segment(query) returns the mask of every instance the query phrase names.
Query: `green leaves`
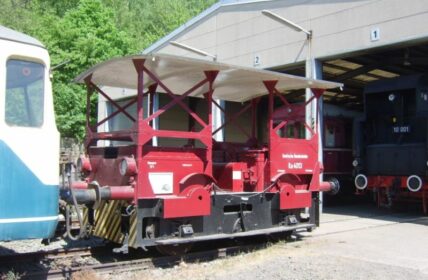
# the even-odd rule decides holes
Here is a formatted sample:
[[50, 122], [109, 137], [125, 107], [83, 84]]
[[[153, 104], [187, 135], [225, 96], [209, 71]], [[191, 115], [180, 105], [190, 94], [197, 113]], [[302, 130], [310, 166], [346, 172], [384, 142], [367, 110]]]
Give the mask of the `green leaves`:
[[53, 79], [54, 101], [58, 127], [63, 136], [80, 139], [84, 138], [86, 92], [83, 86], [71, 84], [73, 78], [88, 68], [100, 62], [116, 56], [122, 56], [136, 51], [132, 49], [129, 37], [126, 33], [118, 30], [115, 25], [113, 11], [103, 5], [100, 0], [81, 0], [78, 6], [65, 12], [63, 18], [55, 17], [45, 20], [45, 26], [49, 28], [49, 32], [40, 34], [41, 39], [45, 42], [52, 58], [52, 65], [58, 64], [64, 61], [70, 61], [53, 73]]
[[151, 45], [156, 41], [169, 33], [216, 2], [215, 0], [130, 0], [126, 1], [120, 0], [110, 0], [105, 2], [116, 10], [116, 24], [122, 29], [127, 30], [131, 37], [135, 38], [134, 44], [141, 50]]

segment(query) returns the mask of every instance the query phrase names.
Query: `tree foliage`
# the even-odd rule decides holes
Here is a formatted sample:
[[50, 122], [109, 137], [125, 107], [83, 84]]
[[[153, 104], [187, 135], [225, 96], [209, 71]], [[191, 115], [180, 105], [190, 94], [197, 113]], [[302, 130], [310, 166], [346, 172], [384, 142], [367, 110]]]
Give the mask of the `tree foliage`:
[[[84, 134], [86, 93], [83, 87], [72, 83], [73, 78], [91, 66], [95, 64], [113, 57], [136, 53], [147, 47], [214, 3], [215, 0], [71, 0], [0, 0], [0, 24], [25, 33], [37, 38], [45, 44], [51, 56], [51, 64], [55, 66], [65, 62], [63, 66], [57, 68], [53, 73], [54, 103], [58, 128], [63, 136], [72, 137], [82, 139]], [[92, 100], [94, 109], [96, 100]]]
[[62, 18], [54, 17], [45, 19], [51, 27], [48, 33], [39, 34], [42, 39], [46, 44], [52, 57], [52, 64], [57, 65], [61, 63], [67, 63], [58, 71], [54, 71], [53, 87], [54, 91], [57, 122], [62, 132], [67, 136], [81, 138], [84, 134], [86, 93], [83, 87], [71, 83], [71, 80], [84, 70], [100, 62], [116, 56], [120, 56], [134, 52], [128, 35], [124, 32], [117, 30], [113, 20], [113, 11], [103, 6], [100, 1], [88, 0], [82, 0], [76, 8], [68, 10]]
[[216, 0], [128, 0], [103, 0], [106, 5], [113, 8], [116, 12], [116, 23], [119, 28], [123, 30], [127, 30], [134, 40], [134, 44], [140, 49], [144, 49], [182, 24], [216, 2]]

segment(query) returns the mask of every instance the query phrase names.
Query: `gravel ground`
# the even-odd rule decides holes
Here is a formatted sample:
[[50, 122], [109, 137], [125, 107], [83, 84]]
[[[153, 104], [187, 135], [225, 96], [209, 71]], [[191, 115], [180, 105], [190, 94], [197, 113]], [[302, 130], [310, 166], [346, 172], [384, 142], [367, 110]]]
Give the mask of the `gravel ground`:
[[157, 269], [131, 273], [112, 275], [99, 279], [117, 279], [121, 280], [146, 279], [247, 279], [377, 279], [428, 279], [428, 236], [427, 232], [428, 224], [428, 217], [412, 213], [396, 213], [387, 211], [369, 206], [365, 207], [356, 205], [336, 208], [323, 215], [320, 228], [311, 233], [306, 234], [302, 240], [288, 243], [281, 242], [263, 250], [211, 262], [196, 264], [190, 264], [182, 263], [172, 268], [164, 269]]
[[[79, 248], [103, 245], [105, 242], [98, 238], [91, 238], [86, 240], [73, 241], [61, 239], [54, 240], [48, 245], [42, 244], [42, 239], [24, 240], [20, 241], [0, 242], [0, 255], [12, 255], [18, 253], [22, 253], [40, 251], [47, 251], [64, 248]], [[65, 268], [71, 265], [75, 266], [80, 265], [98, 264], [99, 262], [91, 258], [86, 258], [76, 257], [72, 259], [59, 259], [54, 261], [39, 263], [33, 262], [25, 263], [21, 263], [17, 266], [8, 265], [4, 266], [0, 266], [0, 278], [1, 280], [5, 279], [10, 280], [20, 279], [19, 275], [25, 275], [25, 272], [34, 271], [45, 271], [47, 266], [51, 269], [60, 269]], [[82, 278], [82, 280], [87, 279], [92, 279], [90, 278]]]
[[331, 244], [316, 240], [276, 244], [266, 249], [221, 260], [216, 260], [208, 263], [190, 264], [182, 263], [172, 268], [166, 269], [159, 269], [113, 275], [100, 278], [108, 280], [113, 279], [125, 280], [164, 279], [234, 279], [238, 280], [257, 279], [428, 279], [428, 275], [418, 270], [403, 267], [387, 265], [377, 262], [344, 257], [326, 252], [336, 246], [341, 246], [342, 243]]
[[0, 255], [7, 255], [11, 254], [31, 252], [38, 251], [45, 251], [58, 249], [65, 248], [77, 248], [93, 246], [101, 245], [105, 242], [101, 239], [97, 238], [91, 238], [75, 241], [60, 239], [53, 240], [49, 245], [42, 244], [42, 239], [37, 239], [17, 241], [0, 242]]
[[[397, 214], [381, 212], [376, 213], [372, 208], [362, 213], [360, 209], [356, 212], [352, 210], [341, 213], [325, 214], [322, 226], [313, 232], [305, 235], [302, 240], [291, 242], [279, 242], [266, 249], [260, 250], [254, 252], [203, 263], [182, 263], [171, 268], [156, 268], [143, 271], [106, 275], [97, 275], [89, 270], [72, 276], [76, 280], [105, 280], [116, 279], [120, 280], [171, 279], [278, 279], [428, 279], [428, 237], [426, 229], [428, 228], [428, 217], [417, 216], [413, 217], [406, 214]], [[0, 243], [0, 253], [24, 252], [65, 247], [86, 246], [98, 244], [103, 241], [96, 239], [68, 243], [62, 240], [54, 242], [48, 246], [41, 245], [40, 240], [34, 241], [6, 242]]]

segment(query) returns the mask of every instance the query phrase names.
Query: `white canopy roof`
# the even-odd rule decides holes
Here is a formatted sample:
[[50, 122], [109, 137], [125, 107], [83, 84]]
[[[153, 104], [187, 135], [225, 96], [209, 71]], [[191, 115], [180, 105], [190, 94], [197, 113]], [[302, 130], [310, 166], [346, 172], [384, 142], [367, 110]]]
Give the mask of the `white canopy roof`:
[[[151, 55], [139, 55], [117, 58], [101, 63], [93, 67], [76, 77], [75, 81], [79, 83], [84, 83], [84, 79], [92, 74], [92, 82], [99, 86], [104, 86], [133, 89], [137, 89], [137, 73], [133, 61], [135, 59], [145, 59], [145, 67], [154, 74], [175, 94], [179, 95], [184, 93], [193, 86], [205, 78], [204, 71], [215, 70], [219, 71], [214, 83], [214, 98], [230, 101], [243, 102], [268, 93], [262, 81], [274, 80], [278, 81], [276, 87], [280, 91], [308, 88], [317, 88], [328, 89], [342, 86], [342, 84], [318, 80], [308, 79], [301, 77], [270, 71], [244, 67], [190, 58], [161, 54], [155, 54]], [[208, 87], [205, 85], [189, 96], [200, 96], [207, 91]], [[144, 84], [145, 88], [154, 83], [145, 73], [144, 78]], [[161, 92], [166, 92], [159, 85], [156, 91]]]

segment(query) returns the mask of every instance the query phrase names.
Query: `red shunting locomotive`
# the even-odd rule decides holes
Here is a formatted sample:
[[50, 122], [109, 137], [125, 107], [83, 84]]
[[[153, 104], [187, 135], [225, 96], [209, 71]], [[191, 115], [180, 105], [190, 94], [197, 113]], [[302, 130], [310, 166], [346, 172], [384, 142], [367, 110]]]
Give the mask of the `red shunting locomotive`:
[[[82, 220], [89, 233], [123, 244], [122, 249], [155, 246], [161, 249], [182, 246], [201, 241], [292, 231], [301, 228], [314, 228], [317, 224], [317, 192], [339, 188], [335, 183], [319, 181], [322, 165], [318, 160], [318, 132], [306, 123], [302, 123], [308, 133], [306, 139], [282, 136], [280, 130], [290, 125], [296, 116], [304, 114], [305, 106], [317, 101], [325, 89], [341, 86], [335, 83], [307, 79], [279, 73], [168, 55], [141, 55], [114, 59], [100, 64], [80, 75], [76, 80], [87, 85], [88, 91], [86, 154], [80, 160], [79, 168], [82, 173], [82, 181], [71, 183], [71, 190], [65, 198], [70, 203], [87, 205]], [[95, 91], [114, 107], [108, 116], [95, 122], [90, 121], [90, 100]], [[283, 91], [311, 87], [314, 96], [304, 104], [289, 104]], [[181, 108], [187, 118], [175, 121], [175, 128], [156, 127], [155, 122], [174, 108]], [[119, 114], [126, 118], [130, 124], [127, 129], [112, 131], [101, 131], [102, 126]], [[212, 136], [229, 126], [245, 140], [239, 143], [231, 141], [215, 141]], [[136, 89], [135, 95], [121, 104], [107, 93], [110, 88]], [[225, 114], [225, 122], [213, 130], [213, 107]], [[282, 120], [274, 121], [275, 109], [280, 106], [286, 106]], [[156, 94], [171, 99], [158, 108], [154, 107]], [[228, 104], [239, 104], [240, 110], [228, 110]], [[245, 125], [238, 121], [244, 115], [250, 117]], [[220, 106], [218, 100], [226, 101], [226, 106]]]

